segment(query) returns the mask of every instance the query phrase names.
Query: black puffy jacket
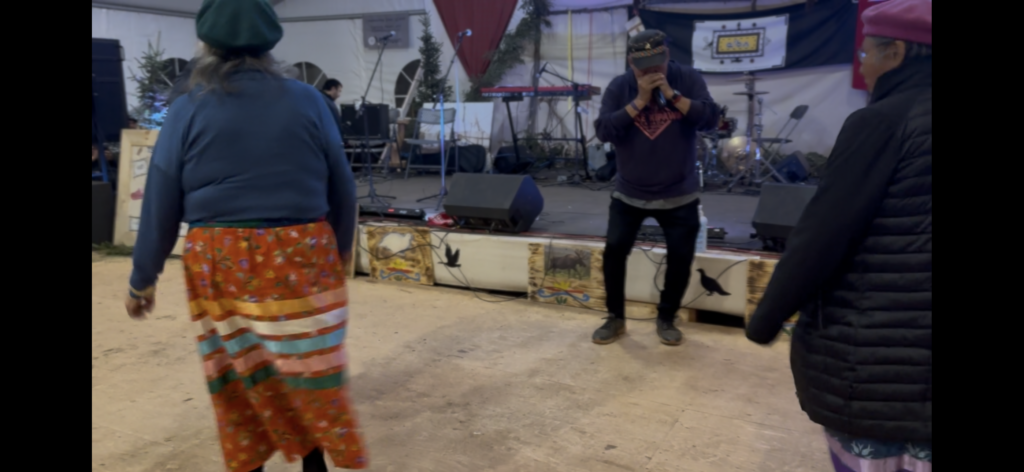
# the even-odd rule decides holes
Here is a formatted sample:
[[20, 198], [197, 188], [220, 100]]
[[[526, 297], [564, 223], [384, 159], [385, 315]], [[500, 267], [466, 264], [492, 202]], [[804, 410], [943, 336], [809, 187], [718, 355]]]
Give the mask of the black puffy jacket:
[[793, 312], [802, 312], [792, 339], [791, 363], [800, 404], [811, 420], [828, 428], [857, 437], [891, 441], [932, 441], [932, 76], [930, 59], [917, 59], [887, 73], [878, 80], [869, 106], [852, 114], [844, 124], [828, 162], [823, 182], [793, 231], [763, 299], [747, 327], [747, 338], [762, 343], [770, 342]]

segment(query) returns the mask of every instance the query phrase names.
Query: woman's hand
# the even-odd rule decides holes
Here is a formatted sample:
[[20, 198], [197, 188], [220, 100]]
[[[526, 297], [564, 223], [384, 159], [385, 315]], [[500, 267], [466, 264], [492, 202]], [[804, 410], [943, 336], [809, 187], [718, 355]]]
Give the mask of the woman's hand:
[[135, 320], [143, 320], [147, 318], [147, 314], [152, 312], [155, 305], [155, 293], [142, 296], [137, 298], [130, 295], [129, 294], [125, 304], [129, 317]]

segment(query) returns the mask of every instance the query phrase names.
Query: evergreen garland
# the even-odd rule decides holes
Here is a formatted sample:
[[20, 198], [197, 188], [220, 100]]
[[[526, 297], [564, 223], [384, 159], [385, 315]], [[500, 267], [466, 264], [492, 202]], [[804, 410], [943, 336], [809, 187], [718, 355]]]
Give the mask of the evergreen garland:
[[140, 128], [151, 129], [158, 129], [162, 127], [167, 108], [166, 99], [173, 85], [169, 78], [174, 61], [164, 61], [163, 56], [164, 51], [159, 47], [159, 34], [155, 45], [151, 42], [147, 42], [147, 50], [141, 57], [136, 59], [139, 72], [137, 73], [130, 69], [132, 79], [136, 84], [136, 91], [137, 105], [131, 110], [131, 115], [138, 119]]
[[548, 17], [550, 13], [550, 5], [548, 0], [524, 0], [520, 8], [525, 15], [513, 31], [504, 35], [498, 49], [491, 53], [491, 61], [486, 72], [481, 77], [471, 78], [472, 85], [466, 97], [466, 101], [485, 101], [481, 94], [480, 89], [496, 86], [507, 72], [516, 66], [525, 64], [524, 57], [528, 46], [541, 40], [542, 27], [551, 27]]
[[453, 94], [453, 89], [451, 85], [442, 82], [442, 76], [443, 72], [441, 62], [442, 45], [433, 34], [429, 14], [421, 15], [420, 21], [423, 31], [419, 38], [421, 42], [420, 48], [422, 75], [415, 97], [413, 108], [419, 109], [419, 104], [436, 102], [438, 96], [443, 90], [445, 102], [451, 102]]

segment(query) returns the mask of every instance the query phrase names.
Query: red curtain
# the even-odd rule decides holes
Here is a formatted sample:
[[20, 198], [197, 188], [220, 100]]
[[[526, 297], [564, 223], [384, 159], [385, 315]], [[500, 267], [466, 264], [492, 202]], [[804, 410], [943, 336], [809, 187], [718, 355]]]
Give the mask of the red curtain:
[[469, 76], [473, 78], [483, 75], [490, 63], [489, 54], [497, 48], [513, 14], [518, 0], [433, 0], [453, 46], [458, 40], [458, 33], [468, 29], [472, 30], [472, 36], [464, 39], [458, 55], [460, 61]]
[[860, 90], [867, 90], [867, 87], [862, 76], [859, 74], [860, 62], [859, 52], [864, 38], [863, 31], [863, 25], [862, 16], [864, 11], [868, 8], [888, 0], [859, 0], [858, 5], [858, 12], [855, 45], [856, 49], [853, 64], [853, 88]]

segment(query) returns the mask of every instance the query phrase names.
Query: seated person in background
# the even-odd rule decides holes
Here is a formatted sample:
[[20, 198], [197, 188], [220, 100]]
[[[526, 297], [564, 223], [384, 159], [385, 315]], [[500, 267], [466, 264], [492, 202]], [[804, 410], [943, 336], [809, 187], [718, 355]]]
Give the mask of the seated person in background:
[[[102, 180], [102, 169], [99, 157], [99, 147], [96, 143], [92, 143], [92, 174], [96, 180]], [[104, 153], [107, 162], [108, 178], [112, 183], [115, 180], [116, 176], [116, 155], [111, 149], [106, 149]]]
[[132, 117], [128, 117], [128, 128], [126, 129], [139, 129], [139, 124], [138, 120]]

